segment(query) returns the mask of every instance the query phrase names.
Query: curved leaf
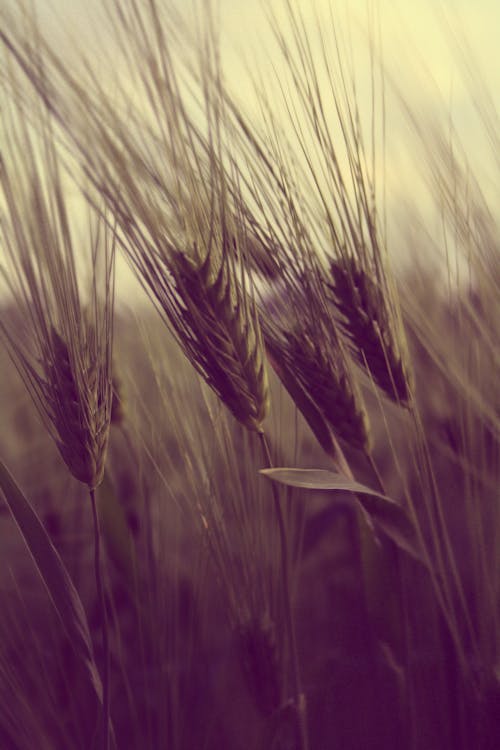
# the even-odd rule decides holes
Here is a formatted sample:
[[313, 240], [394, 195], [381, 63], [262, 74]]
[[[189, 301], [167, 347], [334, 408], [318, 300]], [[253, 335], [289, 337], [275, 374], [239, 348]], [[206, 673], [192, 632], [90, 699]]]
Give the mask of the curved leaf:
[[274, 481], [288, 486], [305, 489], [327, 491], [340, 491], [354, 494], [358, 502], [368, 519], [376, 530], [382, 533], [401, 549], [420, 562], [424, 562], [423, 554], [417, 539], [414, 526], [403, 508], [395, 501], [389, 497], [360, 483], [342, 475], [328, 470], [316, 469], [281, 468], [262, 469], [260, 473]]

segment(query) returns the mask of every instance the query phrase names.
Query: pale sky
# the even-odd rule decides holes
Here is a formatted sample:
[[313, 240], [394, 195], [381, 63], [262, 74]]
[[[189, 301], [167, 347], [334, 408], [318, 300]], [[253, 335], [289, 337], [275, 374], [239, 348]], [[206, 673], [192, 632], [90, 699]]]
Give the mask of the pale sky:
[[[326, 19], [324, 28], [328, 28], [328, 10], [332, 4], [341, 28], [346, 29], [345, 18], [349, 17], [361, 99], [364, 92], [369, 93], [369, 64], [366, 51], [367, 8], [377, 8], [380, 21], [384, 61], [390, 77], [394, 79], [413, 107], [419, 112], [435, 110], [439, 100], [445, 117], [451, 111], [455, 124], [470, 150], [473, 159], [486, 159], [471, 102], [471, 97], [465, 86], [452, 34], [462, 34], [472, 52], [486, 86], [497, 98], [500, 91], [500, 55], [499, 50], [500, 0], [366, 0], [292, 0], [302, 13], [313, 39], [314, 35], [315, 9]], [[222, 32], [224, 69], [226, 76], [251, 109], [254, 98], [252, 90], [242, 71], [245, 59], [253, 70], [259, 69], [265, 77], [271, 75], [271, 59], [274, 64], [273, 43], [265, 16], [265, 8], [279, 13], [284, 4], [279, 0], [212, 0], [220, 9]], [[93, 41], [92, 25], [102, 28], [95, 11], [112, 0], [31, 0], [37, 9], [40, 21], [51, 31], [55, 44], [60, 45], [65, 30], [74, 35], [78, 42]], [[405, 147], [406, 129], [396, 117], [391, 123], [392, 158], [400, 159]], [[171, 0], [181, 10], [196, 8], [199, 15], [205, 4], [204, 0]], [[0, 0], [8, 4], [16, 0]]]
[[[498, 57], [498, 31], [500, 27], [500, 3], [496, 0], [387, 0], [318, 0], [294, 0], [307, 22], [312, 21], [315, 8], [326, 17], [328, 9], [332, 4], [341, 20], [346, 10], [353, 20], [365, 24], [368, 7], [377, 8], [380, 16], [386, 54], [401, 74], [406, 75], [410, 63], [426, 62], [433, 74], [447, 86], [453, 74], [453, 61], [441, 22], [445, 17], [458, 28], [461, 25], [474, 52], [492, 83], [500, 83], [500, 68]], [[219, 6], [224, 38], [239, 53], [250, 54], [259, 47], [267, 46], [267, 26], [265, 15], [265, 8], [279, 12], [283, 0], [211, 0]], [[31, 0], [42, 23], [54, 30], [60, 23], [79, 38], [89, 33], [96, 10], [112, 0]], [[168, 0], [180, 9], [203, 8], [205, 0]], [[8, 5], [16, 0], [1, 0]]]

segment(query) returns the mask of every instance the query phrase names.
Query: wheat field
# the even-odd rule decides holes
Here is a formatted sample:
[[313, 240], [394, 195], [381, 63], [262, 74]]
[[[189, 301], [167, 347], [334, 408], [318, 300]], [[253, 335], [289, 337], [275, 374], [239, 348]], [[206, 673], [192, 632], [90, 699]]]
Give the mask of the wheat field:
[[[251, 71], [257, 110], [252, 110], [226, 78], [216, 4], [202, 2], [194, 19], [162, 0], [112, 0], [102, 5], [99, 57], [75, 40], [71, 60], [49, 41], [30, 6], [17, 1], [0, 9], [0, 314], [2, 432], [0, 438], [0, 748], [7, 750], [376, 750], [494, 750], [500, 740], [500, 455], [499, 328], [500, 314], [499, 119], [494, 97], [478, 84], [475, 111], [493, 178], [486, 184], [450, 119], [421, 120], [411, 98], [386, 71], [377, 22], [368, 29], [370, 106], [361, 97], [348, 44], [331, 14], [311, 32], [298, 2], [281, 0], [281, 15], [268, 14], [273, 78]], [[385, 171], [388, 107], [403, 113], [424, 180], [397, 234], [386, 206], [395, 205]], [[465, 55], [462, 68], [478, 76]]]

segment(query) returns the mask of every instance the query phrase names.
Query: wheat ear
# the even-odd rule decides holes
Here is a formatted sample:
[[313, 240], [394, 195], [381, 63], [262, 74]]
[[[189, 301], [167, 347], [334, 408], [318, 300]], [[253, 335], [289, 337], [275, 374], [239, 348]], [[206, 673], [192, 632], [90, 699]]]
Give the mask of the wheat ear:
[[109, 431], [110, 406], [111, 400], [109, 383], [99, 383], [97, 365], [90, 362], [83, 372], [84, 377], [79, 377], [70, 355], [67, 344], [54, 328], [52, 328], [50, 352], [46, 356], [44, 379], [42, 385], [47, 401], [47, 410], [56, 432], [56, 442], [60, 452], [70, 472], [81, 482], [93, 489], [102, 482]]
[[[287, 363], [287, 367], [319, 410], [321, 416], [331, 427], [335, 435], [354, 448], [369, 453], [370, 446], [369, 420], [357, 386], [345, 366], [339, 341], [333, 353], [321, 345], [321, 338], [316, 334], [314, 338], [305, 331], [286, 331], [284, 339], [278, 347], [276, 339], [270, 344], [274, 359], [278, 350], [282, 363]], [[324, 424], [317, 424], [313, 419], [313, 430], [324, 449], [331, 455], [335, 455], [335, 449], [329, 436], [327, 443], [317, 435], [325, 436]], [[301, 403], [297, 402], [298, 409], [302, 409]], [[294, 394], [288, 389], [293, 399]], [[304, 414], [309, 423], [308, 415]]]
[[330, 286], [334, 294], [334, 301], [342, 317], [342, 324], [352, 346], [357, 360], [384, 392], [393, 400], [405, 405], [409, 403], [412, 391], [410, 374], [405, 355], [402, 337], [398, 339], [393, 322], [393, 318], [385, 302], [382, 291], [376, 283], [352, 256], [331, 263], [331, 275], [333, 282]]
[[183, 303], [181, 318], [184, 334], [181, 343], [192, 362], [239, 422], [251, 430], [260, 431], [269, 407], [268, 387], [261, 335], [254, 306], [234, 277], [228, 257], [221, 255], [217, 261], [215, 253], [209, 253], [200, 264], [186, 256], [178, 253], [172, 257], [172, 267], [177, 287]]

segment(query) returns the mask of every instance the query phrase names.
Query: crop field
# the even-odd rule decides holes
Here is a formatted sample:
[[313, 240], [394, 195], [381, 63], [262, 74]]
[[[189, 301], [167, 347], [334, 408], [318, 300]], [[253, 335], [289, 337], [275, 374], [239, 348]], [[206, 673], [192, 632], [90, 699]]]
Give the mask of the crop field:
[[[0, 697], [0, 750], [495, 750], [500, 744], [500, 203], [500, 121], [496, 104], [464, 46], [457, 52], [478, 125], [478, 153], [487, 154], [488, 180], [450, 117], [424, 117], [385, 67], [380, 18], [369, 14], [363, 83], [359, 83], [348, 36], [331, 6], [328, 16], [306, 24], [303, 2], [270, 2], [267, 20], [273, 75], [250, 69], [254, 108], [227, 74], [216, 2], [197, 2], [194, 17], [168, 0], [103, 0], [95, 52], [73, 36], [71, 51], [53, 44], [30, 4], [11, 0], [0, 7]], [[394, 166], [387, 165], [393, 108], [406, 123], [411, 153], [422, 178], [396, 224]]]

